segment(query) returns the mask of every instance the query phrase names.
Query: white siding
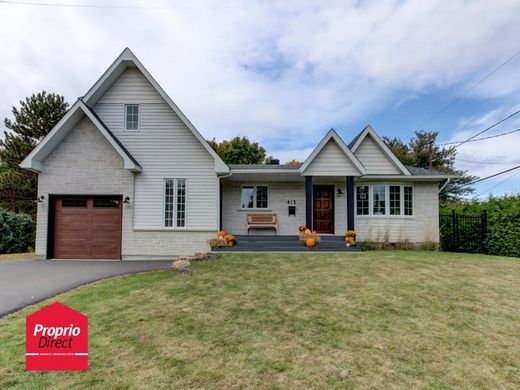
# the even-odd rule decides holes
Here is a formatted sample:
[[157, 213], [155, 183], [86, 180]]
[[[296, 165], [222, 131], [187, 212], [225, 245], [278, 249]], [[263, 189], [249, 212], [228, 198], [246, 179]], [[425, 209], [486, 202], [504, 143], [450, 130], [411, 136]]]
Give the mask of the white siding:
[[[186, 230], [217, 230], [218, 192], [218, 180], [214, 170], [214, 159], [175, 113], [137, 69], [130, 68], [114, 83], [94, 107], [95, 111], [141, 165], [144, 170], [135, 177], [135, 199], [134, 228], [139, 229], [162, 229], [164, 225], [163, 198], [163, 182], [165, 178], [186, 178], [187, 186], [187, 209]], [[124, 131], [124, 103], [140, 103], [139, 131]]]
[[350, 175], [357, 176], [360, 174], [358, 170], [355, 166], [343, 152], [334, 140], [330, 139], [327, 143], [321, 150], [305, 171], [305, 175], [340, 176], [345, 176]]
[[[305, 195], [304, 182], [259, 182], [255, 183], [251, 182], [244, 183], [234, 182], [225, 182], [223, 189], [223, 216], [222, 224], [223, 229], [233, 234], [247, 234], [246, 226], [247, 224], [247, 214], [252, 213], [260, 213], [265, 212], [277, 214], [278, 222], [278, 234], [283, 235], [298, 235], [298, 226], [305, 223]], [[269, 186], [269, 210], [241, 210], [241, 188], [242, 184], [247, 185], [256, 184]], [[288, 216], [288, 200], [296, 200], [296, 216]], [[251, 230], [251, 234], [275, 234], [272, 229], [257, 229]]]
[[381, 150], [374, 141], [370, 135], [367, 135], [359, 146], [354, 154], [364, 166], [369, 174], [401, 174], [401, 173]]
[[38, 196], [45, 196], [44, 202], [38, 204], [36, 246], [36, 257], [45, 259], [47, 248], [47, 235], [49, 194], [83, 194], [87, 195], [106, 194], [122, 195], [131, 199], [130, 204], [123, 204], [122, 239], [122, 259], [152, 259], [171, 258], [178, 255], [188, 255], [209, 250], [207, 240], [215, 234], [215, 230], [203, 232], [171, 231], [137, 231], [133, 229], [134, 197], [134, 174], [124, 168], [123, 160], [104, 137], [87, 118], [83, 118], [44, 162], [44, 167], [38, 181]]

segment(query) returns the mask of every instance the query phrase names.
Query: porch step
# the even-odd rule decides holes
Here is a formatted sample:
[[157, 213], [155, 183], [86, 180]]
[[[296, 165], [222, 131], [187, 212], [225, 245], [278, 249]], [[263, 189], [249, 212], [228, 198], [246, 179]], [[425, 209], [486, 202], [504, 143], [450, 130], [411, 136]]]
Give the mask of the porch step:
[[237, 244], [232, 247], [227, 247], [217, 248], [213, 251], [219, 252], [358, 252], [361, 250], [357, 247], [346, 247], [345, 243], [342, 237], [330, 236], [321, 237], [319, 244], [314, 247], [306, 247], [302, 241], [296, 236], [236, 236]]

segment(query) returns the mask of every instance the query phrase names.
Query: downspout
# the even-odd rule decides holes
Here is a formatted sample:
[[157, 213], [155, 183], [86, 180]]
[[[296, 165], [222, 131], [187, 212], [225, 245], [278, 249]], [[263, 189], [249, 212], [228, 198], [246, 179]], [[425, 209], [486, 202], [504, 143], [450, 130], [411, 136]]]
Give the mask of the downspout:
[[439, 192], [439, 194], [443, 191], [450, 182], [451, 180], [451, 178], [447, 178], [446, 182], [442, 185], [438, 192]]

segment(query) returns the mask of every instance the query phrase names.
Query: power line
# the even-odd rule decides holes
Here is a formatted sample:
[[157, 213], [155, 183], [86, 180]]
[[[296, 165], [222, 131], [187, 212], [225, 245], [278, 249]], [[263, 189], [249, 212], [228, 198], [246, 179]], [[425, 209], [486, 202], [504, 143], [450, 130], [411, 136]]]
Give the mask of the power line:
[[483, 137], [469, 140], [461, 141], [456, 141], [438, 144], [439, 146], [452, 145], [467, 142], [474, 142], [488, 139], [495, 138], [511, 134], [518, 132], [520, 132], [520, 128], [518, 129], [517, 129], [502, 133], [490, 136]]
[[459, 101], [459, 100], [488, 79], [518, 55], [520, 54], [520, 49], [494, 69], [483, 78], [477, 82], [454, 99], [448, 103], [433, 115], [421, 124], [422, 125], [417, 126], [415, 132], [421, 129], [428, 123], [442, 113], [452, 105]]
[[512, 168], [499, 172], [483, 178], [478, 179], [470, 183], [466, 184], [467, 185], [472, 185], [485, 180], [501, 175], [515, 170], [520, 168], [520, 165], [519, 165]]
[[502, 165], [519, 164], [520, 162], [519, 160], [506, 162], [490, 161], [480, 161], [468, 160], [457, 158], [458, 161], [462, 161], [463, 162], [476, 164], [485, 165]]
[[512, 175], [495, 185], [488, 189], [478, 194], [477, 197], [478, 197], [488, 192], [489, 192], [495, 188], [501, 185], [514, 177], [520, 173], [520, 171], [513, 173]]
[[470, 141], [476, 137], [486, 132], [516, 115], [520, 113], [520, 109], [519, 111], [514, 112], [505, 118], [502, 119], [492, 125], [481, 131], [477, 133], [465, 140], [461, 142], [454, 146], [455, 149], [465, 143]]

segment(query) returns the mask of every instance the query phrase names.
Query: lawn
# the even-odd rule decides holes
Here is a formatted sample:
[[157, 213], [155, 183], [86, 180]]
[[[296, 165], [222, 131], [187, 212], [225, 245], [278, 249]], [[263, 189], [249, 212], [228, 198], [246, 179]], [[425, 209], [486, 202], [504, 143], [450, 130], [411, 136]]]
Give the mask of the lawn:
[[2, 261], [23, 260], [28, 260], [33, 259], [34, 255], [34, 252], [29, 252], [27, 253], [22, 253], [4, 254], [0, 254], [0, 262]]
[[165, 271], [116, 278], [81, 287], [59, 297], [60, 301], [88, 315], [90, 323], [90, 368], [88, 372], [24, 372], [24, 317], [52, 300], [36, 305], [0, 320], [0, 387], [41, 388], [52, 386], [58, 388], [269, 388], [520, 388], [520, 259], [447, 253], [387, 251], [349, 254], [224, 254], [217, 260], [195, 263], [196, 273], [184, 276]]

